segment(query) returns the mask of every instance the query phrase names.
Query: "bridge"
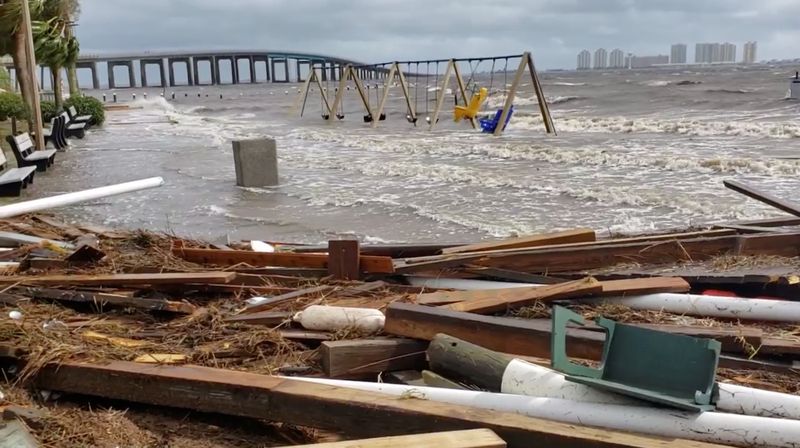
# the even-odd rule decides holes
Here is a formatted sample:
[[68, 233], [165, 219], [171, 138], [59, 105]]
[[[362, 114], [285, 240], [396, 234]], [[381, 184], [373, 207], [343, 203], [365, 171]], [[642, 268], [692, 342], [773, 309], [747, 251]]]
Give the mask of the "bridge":
[[[252, 83], [263, 82], [283, 83], [304, 81], [304, 74], [313, 69], [317, 71], [322, 81], [337, 81], [345, 67], [349, 64], [356, 66], [362, 79], [377, 79], [385, 76], [386, 70], [379, 66], [367, 66], [352, 60], [329, 56], [299, 52], [252, 50], [211, 50], [207, 51], [153, 51], [122, 53], [81, 54], [76, 65], [78, 70], [91, 70], [92, 88], [97, 89], [101, 88], [98, 65], [106, 64], [109, 88], [158, 87], [213, 85], [223, 84], [222, 80], [223, 62], [227, 62], [225, 69], [230, 70], [230, 83], [237, 84], [246, 80], [241, 75], [240, 61], [247, 61], [244, 72], [250, 72], [246, 82]], [[154, 65], [158, 67], [159, 80], [148, 79], [147, 68]], [[182, 80], [176, 78], [175, 65], [184, 65], [185, 75]], [[205, 69], [210, 78], [210, 82], [201, 82], [200, 69]], [[115, 74], [115, 67], [125, 67], [128, 74]], [[45, 70], [42, 66], [40, 80], [44, 87]], [[121, 80], [119, 76], [125, 76], [126, 80]]]

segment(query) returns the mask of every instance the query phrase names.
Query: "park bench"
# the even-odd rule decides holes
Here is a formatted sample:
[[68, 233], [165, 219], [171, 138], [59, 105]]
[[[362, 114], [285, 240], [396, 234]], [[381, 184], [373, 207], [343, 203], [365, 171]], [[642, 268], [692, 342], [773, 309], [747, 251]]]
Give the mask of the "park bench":
[[18, 167], [26, 167], [33, 166], [38, 171], [46, 171], [48, 167], [53, 164], [57, 150], [53, 149], [49, 150], [38, 150], [34, 148], [34, 144], [27, 132], [16, 136], [11, 135], [7, 136], [7, 140], [16, 158]]

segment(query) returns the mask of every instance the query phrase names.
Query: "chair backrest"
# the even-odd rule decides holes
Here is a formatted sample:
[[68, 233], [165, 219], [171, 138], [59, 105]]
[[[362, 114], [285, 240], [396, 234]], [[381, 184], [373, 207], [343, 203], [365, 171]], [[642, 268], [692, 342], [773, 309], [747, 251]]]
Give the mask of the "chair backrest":
[[7, 159], [5, 153], [1, 148], [0, 150], [0, 171], [1, 171], [5, 170], [7, 163]]
[[64, 123], [65, 126], [71, 122], [71, 120], [68, 113], [67, 112], [63, 112], [59, 115], [65, 120]]
[[[30, 137], [29, 133], [23, 133], [13, 137], [8, 142], [17, 148], [16, 149], [23, 157], [29, 155], [33, 150], [33, 142]], [[13, 140], [13, 143], [10, 141]]]
[[75, 117], [78, 115], [76, 108], [74, 106], [70, 106], [68, 109], [69, 113], [70, 116]]

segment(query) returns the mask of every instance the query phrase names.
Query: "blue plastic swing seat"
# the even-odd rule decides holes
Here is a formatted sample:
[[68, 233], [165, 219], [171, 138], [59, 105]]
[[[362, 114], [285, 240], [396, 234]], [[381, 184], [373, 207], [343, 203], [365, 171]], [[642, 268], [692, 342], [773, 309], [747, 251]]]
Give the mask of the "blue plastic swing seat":
[[[495, 131], [503, 111], [502, 109], [498, 109], [494, 117], [492, 118], [484, 118], [480, 119], [480, 125], [483, 133], [494, 133]], [[512, 115], [513, 115], [514, 109], [513, 104], [510, 108], [504, 124], [502, 129], [505, 129], [509, 122]]]

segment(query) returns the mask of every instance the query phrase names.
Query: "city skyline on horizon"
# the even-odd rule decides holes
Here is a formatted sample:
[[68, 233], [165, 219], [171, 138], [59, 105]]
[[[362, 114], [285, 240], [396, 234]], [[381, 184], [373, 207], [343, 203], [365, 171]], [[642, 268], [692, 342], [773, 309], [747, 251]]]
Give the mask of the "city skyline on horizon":
[[674, 64], [754, 64], [758, 62], [757, 55], [758, 41], [747, 41], [742, 46], [741, 58], [737, 58], [738, 45], [730, 42], [699, 42], [694, 44], [694, 62], [690, 62], [688, 50], [690, 44], [682, 43], [673, 43], [670, 47], [670, 51], [666, 54], [659, 53], [643, 55], [624, 51], [617, 47], [610, 51], [603, 47], [599, 47], [592, 52], [588, 49], [584, 49], [578, 53], [576, 69], [581, 70], [615, 68], [642, 68], [655, 65]]

